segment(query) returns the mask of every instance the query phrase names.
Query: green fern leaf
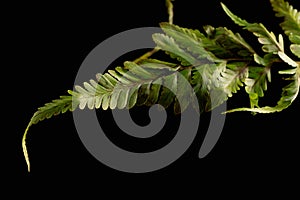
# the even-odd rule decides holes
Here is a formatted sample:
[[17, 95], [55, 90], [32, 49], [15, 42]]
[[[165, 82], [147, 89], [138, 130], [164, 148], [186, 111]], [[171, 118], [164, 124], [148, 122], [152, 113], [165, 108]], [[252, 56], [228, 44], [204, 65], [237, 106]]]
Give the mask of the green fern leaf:
[[160, 23], [160, 25], [162, 29], [166, 34], [168, 36], [174, 39], [174, 40], [178, 45], [179, 47], [188, 52], [195, 57], [198, 62], [196, 63], [190, 63], [195, 66], [197, 66], [195, 65], [204, 61], [202, 60], [208, 60], [212, 62], [220, 62], [220, 59], [219, 59], [212, 53], [204, 48], [203, 45], [201, 38], [203, 35], [199, 30], [195, 30], [179, 27], [179, 26], [167, 23]]
[[291, 52], [299, 58], [300, 58], [300, 45], [296, 44], [292, 44], [290, 47]]
[[[282, 35], [279, 35], [277, 41], [276, 37], [273, 32], [269, 32], [263, 24], [259, 23], [248, 23], [247, 21], [240, 18], [235, 15], [223, 4], [222, 5], [222, 6], [227, 15], [237, 24], [244, 27], [246, 29], [251, 32], [256, 36], [258, 37], [258, 41], [263, 45], [262, 50], [267, 53], [268, 53], [266, 56], [270, 56], [268, 54], [278, 54], [281, 60], [285, 62], [294, 67], [298, 67], [298, 64], [285, 54], [284, 49], [284, 43]], [[259, 60], [255, 59], [254, 59], [258, 64], [262, 64], [261, 62], [257, 62]], [[255, 55], [257, 59], [260, 56], [256, 55]], [[267, 61], [268, 63], [272, 63], [271, 61]], [[266, 66], [269, 64], [264, 64], [262, 65]]]
[[[228, 69], [227, 73], [221, 73], [226, 67], [225, 61], [217, 57], [211, 52], [225, 52], [230, 56], [228, 59], [232, 58], [235, 59], [240, 58], [250, 60], [255, 52], [245, 41], [239, 34], [235, 34], [231, 31], [225, 28], [217, 28], [214, 35], [215, 41], [212, 40], [212, 34], [207, 38], [197, 30], [188, 29], [167, 23], [161, 23], [161, 27], [167, 35], [158, 34], [154, 35], [154, 39], [159, 47], [166, 52], [171, 51], [176, 52], [178, 60], [189, 60], [190, 65], [196, 66], [195, 70], [193, 70], [191, 83], [194, 87], [196, 93], [200, 104], [201, 111], [208, 110], [219, 105], [239, 89], [241, 79], [243, 79], [242, 74], [237, 72], [236, 76], [232, 75], [230, 80], [229, 75], [230, 70]], [[212, 98], [211, 96], [213, 93], [218, 95], [218, 98]], [[221, 79], [223, 88], [218, 88], [217, 85], [221, 83]], [[180, 52], [176, 50], [180, 48]], [[210, 62], [212, 64], [204, 64]], [[247, 71], [241, 70], [241, 71], [245, 72]]]
[[221, 88], [219, 79], [220, 79], [222, 72], [225, 70], [226, 66], [226, 62], [221, 62], [223, 63], [213, 64], [206, 64], [196, 67], [192, 70], [191, 85], [192, 85], [198, 99], [198, 102], [200, 109], [201, 112], [205, 111], [209, 111], [213, 109], [221, 104], [225, 101], [227, 100], [227, 96], [228, 96]]
[[244, 84], [245, 80], [248, 76], [248, 67], [247, 63], [242, 63], [235, 63], [227, 64], [227, 68], [221, 74], [221, 75], [218, 80], [220, 85], [219, 87], [223, 89], [226, 94], [227, 92], [228, 97], [232, 97], [232, 93], [236, 93]]
[[30, 165], [29, 158], [26, 145], [26, 138], [30, 127], [35, 124], [46, 119], [48, 119], [52, 117], [61, 113], [64, 113], [68, 111], [72, 111], [74, 110], [74, 106], [76, 106], [80, 103], [77, 101], [72, 101], [72, 96], [61, 96], [60, 99], [53, 100], [52, 102], [48, 103], [47, 103], [42, 107], [38, 108], [38, 109], [34, 114], [31, 119], [24, 133], [22, 140], [22, 145], [23, 151], [28, 168], [28, 171], [30, 171]]
[[258, 107], [260, 106], [258, 104], [259, 98], [264, 96], [264, 91], [268, 90], [267, 89], [267, 83], [270, 82], [271, 82], [271, 72], [269, 67], [249, 67], [249, 78], [246, 78], [245, 82], [246, 86], [245, 89], [246, 91], [249, 95], [250, 100], [250, 104], [251, 108]]
[[300, 12], [298, 12], [296, 8], [295, 10], [289, 3], [284, 1], [285, 0], [270, 0], [272, 6], [274, 11], [276, 12], [276, 16], [279, 17], [283, 17], [284, 19], [284, 21], [280, 24], [286, 35], [290, 37], [291, 42], [298, 44], [300, 44], [299, 40], [292, 36], [300, 36]]
[[251, 32], [256, 36], [258, 37], [258, 41], [263, 45], [262, 49], [264, 52], [277, 54], [279, 51], [284, 52], [284, 48], [282, 38], [283, 37], [279, 35], [278, 42], [273, 32], [269, 32], [263, 24], [259, 23], [248, 23], [247, 21], [240, 18], [235, 15], [222, 3], [221, 5], [226, 13], [234, 22], [240, 26], [242, 26], [246, 29]]
[[[98, 108], [102, 106], [102, 110], [119, 108], [117, 109], [131, 108], [135, 105], [143, 105], [150, 106], [159, 103], [164, 106], [167, 107], [177, 98], [174, 105], [174, 112], [177, 114], [186, 109], [186, 108], [190, 103], [189, 95], [191, 94], [190, 86], [188, 82], [191, 78], [191, 68], [185, 68], [184, 70], [178, 71], [180, 67], [172, 68], [158, 62], [154, 63], [148, 62], [144, 62], [144, 64], [138, 65], [133, 62], [125, 62], [124, 64], [128, 70], [118, 67], [114, 70], [110, 70], [106, 73], [100, 76], [98, 85], [93, 81], [91, 79], [90, 83], [84, 82], [83, 87], [79, 86], [75, 86], [75, 91], [70, 92], [79, 104], [79, 108], [82, 109], [87, 108], [92, 109], [97, 106]], [[181, 105], [177, 104], [180, 99]], [[181, 76], [177, 75], [180, 71]]]
[[171, 56], [171, 58], [177, 59], [184, 66], [196, 65], [198, 62], [196, 58], [186, 51], [179, 46], [172, 37], [166, 36], [167, 35], [156, 33], [158, 34], [153, 34], [153, 36], [152, 37], [157, 46]]
[[239, 111], [248, 111], [256, 113], [268, 113], [279, 112], [287, 108], [291, 105], [298, 95], [299, 94], [300, 84], [300, 68], [298, 65], [298, 67], [291, 70], [286, 71], [282, 71], [281, 74], [293, 74], [292, 79], [291, 77], [292, 82], [283, 88], [280, 100], [278, 101], [276, 106], [272, 107], [268, 106], [257, 108], [239, 108], [230, 110], [225, 112], [225, 113], [229, 113]]
[[189, 83], [191, 78], [191, 73], [192, 69], [191, 68], [187, 68], [181, 71], [181, 76], [178, 76], [177, 79], [177, 91], [176, 98], [174, 104], [174, 110], [175, 114], [179, 114], [186, 109], [191, 102], [191, 95], [193, 91], [191, 90], [192, 88]]
[[97, 74], [97, 81], [93, 80], [83, 83], [83, 86], [76, 85], [73, 91], [69, 90], [68, 92], [71, 96], [63, 96], [59, 99], [46, 104], [42, 107], [34, 114], [25, 131], [22, 143], [24, 153], [29, 170], [30, 165], [26, 145], [26, 138], [29, 127], [45, 119], [65, 112], [69, 110], [72, 111], [79, 107], [79, 109], [95, 109], [102, 108], [103, 110], [112, 109], [122, 109], [126, 108], [129, 109], [136, 105], [145, 105], [150, 106], [159, 103], [166, 107], [167, 107], [174, 102], [174, 112], [177, 114], [185, 110], [190, 103], [191, 88], [189, 82], [191, 78], [191, 69], [189, 68], [179, 71], [180, 67], [175, 66], [174, 64], [168, 63], [169, 66], [157, 61], [151, 63], [150, 60], [139, 65], [133, 62], [124, 62], [124, 68], [118, 67], [103, 74]]
[[[293, 67], [297, 67], [298, 65], [298, 64], [284, 53], [282, 52], [278, 52], [278, 54], [282, 61], [283, 61]], [[297, 49], [294, 49], [294, 51], [297, 55]]]
[[239, 108], [230, 110], [224, 113], [229, 113], [239, 111], [248, 111], [256, 113], [268, 113], [279, 112], [285, 109], [290, 106], [297, 96], [299, 92], [299, 86], [300, 88], [299, 82], [299, 78], [297, 79], [285, 87], [283, 88], [282, 95], [281, 99], [280, 99], [275, 107], [271, 107], [267, 106], [259, 108]]
[[214, 53], [215, 56], [219, 58], [226, 59], [240, 58], [247, 59], [251, 60], [254, 53], [255, 54], [256, 54], [253, 48], [244, 40], [240, 34], [236, 33], [234, 33], [230, 30], [224, 27], [220, 27], [216, 28], [213, 27], [208, 25], [209, 26], [204, 26], [204, 29], [207, 34], [207, 37], [204, 36], [200, 39], [202, 39], [203, 47], [208, 51]]
[[289, 36], [290, 41], [294, 43], [295, 44], [300, 44], [300, 35], [296, 35], [291, 33]]
[[[139, 105], [151, 105], [157, 102], [159, 94], [162, 78], [175, 71], [179, 68], [171, 68], [165, 65], [157, 63], [146, 63], [142, 65], [138, 65], [133, 62], [125, 62], [124, 64], [128, 70], [120, 67], [116, 67], [115, 70], [108, 70], [108, 73], [99, 76], [98, 84], [91, 80], [90, 83], [84, 82], [83, 87], [79, 86], [75, 86], [76, 91], [71, 93], [79, 103], [79, 108], [83, 109], [87, 107], [91, 109], [102, 106], [102, 110], [119, 108], [120, 109], [131, 108], [139, 101]], [[103, 101], [97, 101], [97, 99], [101, 99]], [[141, 94], [139, 98], [137, 94]]]
[[207, 37], [197, 29], [196, 30], [179, 27], [179, 26], [167, 23], [161, 23], [160, 25], [166, 35], [174, 39], [174, 40], [180, 48], [188, 52], [192, 55], [196, 57], [198, 63], [203, 63], [203, 60], [208, 60], [212, 62], [223, 62], [222, 58], [234, 58], [241, 57], [239, 58], [251, 57], [255, 52], [253, 49], [238, 33], [236, 34], [226, 28], [221, 27], [217, 28], [214, 28], [210, 26], [205, 26], [204, 28], [208, 36]]

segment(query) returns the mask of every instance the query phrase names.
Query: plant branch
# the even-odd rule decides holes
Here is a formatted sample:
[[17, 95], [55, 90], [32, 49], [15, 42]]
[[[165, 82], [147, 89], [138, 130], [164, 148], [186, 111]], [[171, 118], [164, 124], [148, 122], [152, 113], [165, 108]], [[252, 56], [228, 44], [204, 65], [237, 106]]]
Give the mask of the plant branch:
[[171, 24], [173, 24], [173, 16], [174, 18], [173, 6], [172, 1], [175, 1], [173, 0], [166, 0], [166, 5], [168, 12], [169, 17], [168, 18], [168, 22]]
[[[175, 1], [173, 0], [166, 0], [166, 4], [168, 15], [168, 20], [169, 24], [173, 24], [173, 16], [174, 18], [173, 6], [172, 1]], [[147, 52], [138, 58], [133, 61], [138, 64], [140, 62], [143, 60], [147, 59], [152, 56], [152, 55], [158, 51], [160, 50], [158, 49], [160, 48], [156, 47], [154, 49], [148, 52]]]
[[155, 53], [159, 51], [159, 49], [160, 48], [156, 47], [155, 48], [148, 52], [147, 52], [138, 58], [133, 61], [134, 62], [138, 64], [140, 62], [144, 60], [149, 58], [150, 57]]

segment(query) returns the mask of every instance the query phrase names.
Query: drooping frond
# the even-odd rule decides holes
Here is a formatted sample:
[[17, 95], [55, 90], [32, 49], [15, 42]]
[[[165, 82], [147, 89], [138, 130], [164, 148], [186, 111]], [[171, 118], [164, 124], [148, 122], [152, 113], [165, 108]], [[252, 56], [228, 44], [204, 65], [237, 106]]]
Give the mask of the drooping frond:
[[287, 70], [279, 72], [282, 74], [289, 74], [294, 75], [289, 79], [293, 82], [290, 83], [282, 89], [282, 92], [280, 100], [278, 101], [276, 106], [272, 107], [268, 106], [255, 108], [239, 108], [230, 110], [225, 113], [227, 113], [239, 111], [248, 111], [258, 113], [268, 113], [279, 112], [285, 109], [291, 105], [298, 95], [299, 94], [300, 84], [300, 67], [298, 67], [291, 70]]
[[[47, 103], [42, 107], [38, 108], [38, 109], [34, 114], [31, 119], [24, 133], [22, 140], [22, 146], [26, 162], [28, 167], [28, 171], [30, 171], [30, 166], [28, 154], [26, 146], [26, 139], [29, 128], [34, 124], [36, 124], [40, 121], [51, 118], [53, 116], [57, 115], [61, 113], [64, 113], [68, 111], [73, 111], [72, 101], [72, 97], [70, 96], [61, 96], [60, 99], [53, 100], [52, 102], [48, 103]], [[75, 100], [74, 104], [78, 103]]]
[[299, 92], [299, 79], [295, 79], [294, 81], [282, 89], [282, 96], [280, 100], [278, 101], [276, 106], [272, 107], [268, 106], [257, 108], [239, 108], [230, 110], [225, 113], [227, 113], [239, 111], [248, 111], [258, 113], [268, 113], [279, 112], [285, 109], [290, 106], [297, 96]]
[[[271, 80], [270, 75], [270, 68], [273, 63], [277, 61], [277, 58], [272, 55], [277, 55], [283, 61], [293, 67], [298, 67], [298, 64], [288, 56], [284, 53], [284, 44], [282, 35], [279, 35], [277, 40], [273, 32], [268, 31], [263, 24], [259, 23], [249, 23], [233, 14], [223, 3], [222, 6], [227, 15], [237, 24], [243, 27], [258, 37], [258, 41], [263, 45], [262, 50], [267, 53], [263, 58], [256, 54], [254, 54], [254, 61], [261, 65], [265, 68], [257, 67], [253, 67], [249, 68], [249, 78], [245, 79], [246, 87], [245, 86], [246, 91], [249, 95], [251, 108], [248, 109], [254, 109], [253, 112], [258, 107], [258, 98], [264, 96], [264, 93], [267, 89], [267, 82]], [[293, 23], [298, 23], [296, 18], [298, 17], [297, 11], [292, 9], [290, 6], [283, 1], [279, 0], [275, 0], [272, 2], [274, 9], [279, 12], [278, 16], [286, 16], [286, 21], [284, 25], [284, 29], [289, 32], [289, 28], [286, 24]], [[291, 49], [296, 56], [298, 52], [298, 46], [292, 44]], [[284, 3], [286, 7], [290, 7], [287, 9], [282, 9]], [[278, 4], [282, 4], [280, 9], [278, 8]], [[282, 103], [278, 101], [278, 105], [282, 105]], [[289, 14], [286, 14], [287, 10], [289, 10]], [[276, 108], [284, 108], [280, 106]], [[259, 107], [258, 110], [262, 111]]]
[[190, 102], [190, 96], [192, 92], [192, 89], [187, 80], [191, 78], [191, 73], [186, 73], [192, 69], [186, 68], [185, 70], [179, 71], [179, 66], [165, 62], [161, 62], [153, 60], [144, 61], [141, 66], [133, 62], [124, 62], [125, 67], [116, 67], [115, 70], [110, 70], [106, 73], [97, 75], [97, 81], [93, 80], [83, 83], [83, 86], [75, 85], [75, 91], [68, 90], [69, 96], [61, 96], [61, 98], [46, 104], [35, 112], [28, 125], [23, 136], [22, 145], [26, 161], [28, 166], [28, 170], [30, 170], [30, 165], [26, 145], [26, 138], [29, 128], [40, 121], [65, 112], [69, 110], [72, 111], [79, 107], [79, 109], [89, 108], [87, 109], [101, 108], [105, 110], [109, 108], [112, 109], [119, 108], [117, 109], [131, 108], [136, 105], [145, 105], [150, 106], [158, 103], [166, 107], [167, 107], [176, 100], [174, 107], [174, 113], [180, 113], [186, 109]]

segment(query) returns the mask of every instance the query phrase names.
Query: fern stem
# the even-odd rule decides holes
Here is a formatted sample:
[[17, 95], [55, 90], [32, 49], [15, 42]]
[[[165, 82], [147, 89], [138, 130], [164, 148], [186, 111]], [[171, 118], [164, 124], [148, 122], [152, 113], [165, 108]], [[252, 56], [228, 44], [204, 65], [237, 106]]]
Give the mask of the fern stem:
[[171, 24], [173, 24], [173, 16], [174, 18], [173, 6], [172, 1], [174, 0], [166, 0], [166, 4], [168, 12], [169, 17], [168, 18], [168, 22]]
[[[166, 4], [168, 15], [168, 20], [169, 24], [173, 24], [173, 16], [174, 18], [173, 6], [172, 1], [175, 1], [173, 0], [166, 0]], [[155, 53], [160, 50], [158, 49], [160, 48], [156, 47], [154, 49], [146, 53], [140, 57], [134, 60], [133, 62], [137, 63], [137, 64], [143, 60], [144, 60], [150, 57]]]
[[152, 56], [152, 55], [160, 50], [158, 47], [155, 47], [155, 48], [148, 52], [147, 52], [138, 58], [133, 61], [134, 62], [138, 64], [140, 62], [146, 59], [147, 59]]
[[30, 163], [27, 149], [26, 144], [26, 139], [29, 128], [32, 124], [31, 121], [26, 128], [22, 138], [22, 147], [24, 155], [28, 170], [29, 173], [30, 171]]
[[225, 59], [222, 59], [228, 62], [231, 61], [236, 61], [245, 62], [249, 62], [250, 60], [246, 58], [247, 59], [237, 58], [229, 58]]

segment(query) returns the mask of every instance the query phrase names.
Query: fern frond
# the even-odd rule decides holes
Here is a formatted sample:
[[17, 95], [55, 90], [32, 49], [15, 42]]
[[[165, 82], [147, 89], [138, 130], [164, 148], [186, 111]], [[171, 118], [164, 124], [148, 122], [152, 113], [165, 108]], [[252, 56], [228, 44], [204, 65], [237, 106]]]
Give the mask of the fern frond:
[[[226, 28], [221, 27], [217, 28], [214, 28], [210, 26], [205, 26], [204, 28], [208, 36], [206, 36], [198, 30], [196, 28], [195, 30], [186, 28], [179, 27], [179, 26], [167, 23], [161, 23], [160, 25], [163, 31], [171, 38], [173, 38], [175, 43], [183, 50], [194, 56], [198, 62], [195, 64], [205, 63], [204, 59], [216, 63], [223, 62], [223, 59], [236, 58], [241, 58], [245, 59], [247, 57], [251, 57], [255, 52], [253, 49], [238, 33], [236, 34]], [[196, 66], [193, 62], [192, 65]]]
[[299, 79], [297, 79], [285, 87], [283, 88], [282, 95], [281, 99], [278, 101], [276, 106], [274, 107], [267, 106], [259, 108], [239, 108], [230, 110], [224, 113], [229, 113], [239, 111], [248, 111], [256, 113], [268, 113], [279, 112], [285, 109], [290, 106], [297, 96], [299, 92]]
[[171, 58], [177, 59], [177, 60], [181, 62], [181, 65], [185, 66], [196, 65], [198, 62], [198, 60], [188, 52], [183, 49], [177, 44], [173, 38], [163, 34], [158, 33], [152, 35], [153, 40], [160, 49], [161, 49], [171, 56]]
[[225, 70], [226, 66], [226, 62], [216, 64], [212, 63], [210, 64], [206, 64], [193, 68], [191, 82], [190, 80], [191, 84], [192, 85], [198, 99], [198, 102], [200, 109], [201, 112], [205, 111], [209, 111], [223, 103], [223, 102], [227, 100], [227, 96], [229, 95], [225, 93], [223, 89], [221, 89], [220, 80], [219, 80], [223, 71]]
[[298, 67], [291, 70], [286, 71], [282, 71], [281, 74], [293, 74], [292, 79], [291, 77], [292, 82], [290, 83], [282, 89], [282, 92], [280, 100], [278, 101], [276, 106], [272, 107], [268, 106], [257, 108], [239, 108], [230, 110], [225, 112], [225, 113], [229, 113], [239, 111], [248, 111], [256, 113], [268, 113], [279, 112], [285, 109], [291, 105], [298, 95], [299, 94], [300, 84], [300, 67]]
[[258, 37], [258, 39], [259, 43], [263, 45], [262, 48], [263, 51], [270, 54], [278, 54], [278, 55], [281, 59], [283, 61], [294, 67], [297, 67], [297, 63], [285, 54], [284, 49], [284, 43], [283, 38], [281, 34], [279, 34], [278, 39], [278, 40], [273, 32], [269, 32], [265, 26], [263, 24], [259, 23], [249, 23], [245, 20], [242, 19], [235, 15], [223, 4], [222, 5], [222, 6], [227, 15], [237, 24], [244, 27], [244, 29], [246, 29], [251, 32], [256, 36]]
[[61, 96], [60, 99], [53, 100], [52, 102], [48, 103], [47, 103], [42, 107], [38, 108], [38, 109], [34, 114], [31, 119], [23, 135], [22, 141], [22, 145], [23, 151], [27, 165], [28, 169], [29, 172], [30, 170], [30, 165], [29, 158], [26, 145], [26, 139], [29, 129], [32, 125], [36, 124], [40, 121], [51, 118], [53, 116], [57, 115], [61, 113], [64, 113], [68, 111], [72, 111], [74, 110], [74, 106], [72, 105], [78, 105], [78, 101], [72, 101], [72, 96]]
[[246, 91], [249, 95], [250, 100], [250, 104], [251, 108], [258, 107], [259, 107], [258, 102], [259, 98], [264, 96], [264, 91], [268, 90], [267, 89], [267, 83], [271, 81], [271, 72], [269, 67], [264, 67], [266, 68], [260, 67], [256, 67], [252, 66], [254, 67], [249, 67], [249, 78], [246, 78], [245, 83], [246, 87], [245, 88]]
[[221, 74], [221, 75], [218, 80], [220, 85], [219, 87], [223, 89], [224, 91], [228, 96], [228, 97], [232, 97], [232, 93], [237, 93], [238, 90], [240, 90], [240, 87], [244, 86], [244, 81], [245, 83], [246, 78], [248, 78], [248, 63], [240, 62], [242, 63], [235, 63], [227, 64], [227, 68]]
[[[201, 41], [200, 39], [202, 34], [199, 30], [195, 29], [191, 29], [180, 27], [177, 25], [171, 24], [166, 22], [162, 22], [161, 21], [160, 26], [165, 33], [169, 36], [174, 38], [178, 43], [186, 46], [186, 42], [189, 43], [193, 42], [196, 43], [200, 42]], [[185, 40], [188, 39], [188, 41]]]
[[[168, 36], [174, 39], [174, 40], [178, 45], [181, 48], [195, 57], [199, 64], [200, 62], [204, 60], [208, 60], [212, 62], [220, 62], [221, 60], [217, 58], [214, 54], [204, 48], [201, 38], [203, 37], [203, 35], [198, 29], [194, 30], [186, 28], [179, 27], [179, 26], [167, 23], [160, 23], [160, 26], [162, 29], [166, 34]], [[195, 66], [198, 63], [190, 63]]]
[[157, 102], [159, 96], [161, 84], [164, 79], [174, 72], [177, 72], [178, 68], [173, 68], [163, 64], [158, 63], [144, 62], [141, 66], [133, 62], [124, 62], [125, 69], [121, 67], [116, 67], [115, 70], [108, 70], [108, 72], [104, 74], [98, 75], [98, 83], [90, 79], [90, 83], [86, 82], [82, 86], [75, 86], [75, 91], [71, 93], [73, 96], [79, 103], [79, 108], [83, 110], [86, 106], [90, 109], [103, 107], [102, 110], [119, 108], [117, 109], [132, 108], [135, 104], [144, 105], [151, 105]]
[[108, 70], [108, 72], [103, 74], [97, 74], [97, 81], [93, 80], [83, 83], [83, 86], [75, 85], [74, 91], [70, 90], [68, 92], [71, 96], [61, 96], [61, 98], [53, 101], [38, 109], [38, 111], [34, 114], [25, 131], [22, 143], [24, 153], [28, 167], [28, 171], [30, 165], [26, 145], [26, 137], [30, 126], [50, 117], [63, 113], [69, 110], [73, 111], [78, 107], [81, 109], [89, 108], [87, 109], [102, 108], [103, 110], [112, 109], [122, 109], [126, 108], [129, 109], [136, 105], [145, 105], [150, 106], [158, 103], [166, 107], [175, 101], [174, 108], [175, 114], [180, 113], [185, 110], [190, 103], [190, 96], [192, 92], [191, 87], [188, 81], [191, 79], [191, 69], [189, 68], [179, 71], [180, 67], [171, 63], [147, 60], [138, 65], [133, 62], [124, 62], [124, 68], [116, 66], [115, 70]]
[[294, 7], [287, 2], [283, 0], [270, 0], [272, 6], [274, 11], [276, 12], [276, 16], [279, 17], [283, 17], [284, 19], [284, 21], [280, 24], [286, 35], [289, 36], [290, 39], [292, 43], [300, 44], [299, 40], [292, 36], [300, 36], [300, 12], [297, 11], [299, 10], [292, 8]]
[[208, 51], [214, 53], [215, 56], [219, 58], [226, 59], [239, 58], [248, 59], [252, 59], [253, 54], [257, 54], [256, 53], [252, 47], [245, 41], [239, 33], [234, 33], [230, 30], [224, 27], [220, 27], [216, 28], [208, 25], [203, 27], [207, 35], [206, 37], [204, 36], [200, 39], [202, 39], [203, 47]]
[[180, 72], [180, 76], [179, 77], [177, 73], [177, 82], [176, 97], [174, 103], [174, 110], [175, 114], [179, 114], [187, 108], [189, 104], [194, 103], [193, 100], [192, 96], [191, 96], [194, 91], [193, 90], [190, 84], [190, 82], [192, 74], [192, 69], [190, 68], [186, 68]]
[[258, 41], [263, 45], [262, 48], [264, 52], [277, 54], [280, 50], [280, 52], [284, 52], [284, 48], [282, 38], [280, 34], [278, 40], [277, 39], [273, 32], [269, 32], [265, 26], [263, 24], [259, 23], [249, 23], [245, 20], [242, 19], [235, 15], [222, 3], [221, 5], [226, 13], [234, 22], [240, 26], [243, 26], [245, 30], [246, 29], [251, 32], [256, 36], [258, 37]]
[[[267, 66], [270, 62], [275, 60], [267, 56], [266, 58], [261, 58], [256, 54], [254, 50], [239, 34], [235, 34], [226, 28], [214, 28], [210, 26], [203, 27], [207, 33], [207, 37], [198, 30], [187, 29], [168, 23], [160, 23], [161, 26], [166, 35], [160, 34], [154, 35], [154, 39], [157, 45], [163, 50], [168, 52], [171, 51], [176, 52], [177, 59], [182, 60], [189, 60], [190, 65], [196, 66], [193, 72], [191, 84], [192, 84], [199, 100], [201, 111], [206, 110], [206, 111], [219, 105], [230, 97], [239, 90], [245, 80], [249, 80], [248, 73], [248, 64], [253, 58], [257, 58], [257, 62], [262, 65]], [[229, 67], [226, 68], [226, 60], [244, 60], [243, 65], [246, 67], [237, 66], [234, 70]], [[248, 85], [252, 98], [260, 88], [262, 81], [254, 80], [253, 87], [254, 89]], [[256, 95], [256, 106], [258, 101], [260, 95]], [[214, 98], [210, 97], [214, 92]], [[223, 67], [218, 67], [225, 63]], [[180, 48], [180, 52], [176, 50]], [[215, 98], [217, 93], [218, 98]]]

